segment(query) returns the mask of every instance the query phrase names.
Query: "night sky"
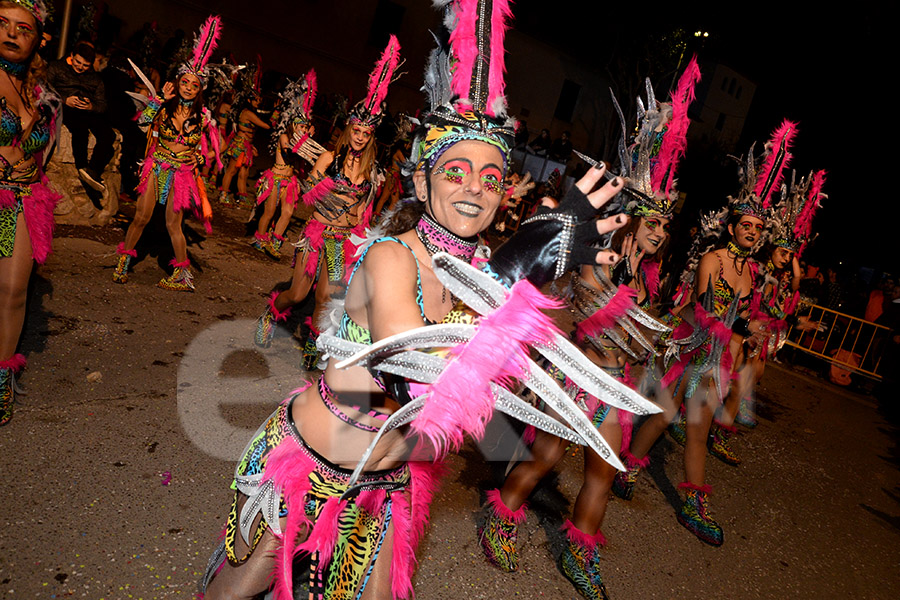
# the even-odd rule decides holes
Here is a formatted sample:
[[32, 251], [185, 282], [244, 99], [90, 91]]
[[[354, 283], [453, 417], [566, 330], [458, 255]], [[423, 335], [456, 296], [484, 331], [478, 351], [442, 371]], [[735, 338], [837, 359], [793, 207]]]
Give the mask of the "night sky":
[[[621, 48], [628, 48], [628, 37], [652, 36], [676, 29], [708, 31], [710, 36], [690, 49], [697, 52], [702, 67], [704, 60], [724, 63], [758, 84], [738, 152], [745, 153], [754, 140], [760, 146], [783, 118], [799, 121], [792, 166], [801, 174], [824, 168], [829, 172], [825, 192], [830, 195], [816, 219], [816, 229], [820, 235], [806, 256], [812, 261], [827, 264], [842, 261], [847, 272], [862, 267], [878, 267], [898, 274], [893, 202], [886, 190], [877, 190], [874, 185], [891, 173], [887, 141], [893, 139], [891, 107], [896, 103], [887, 91], [896, 69], [887, 63], [888, 27], [884, 13], [868, 3], [844, 4], [840, 12], [800, 10], [777, 3], [778, 9], [751, 3], [729, 4], [719, 4], [719, 13], [666, 13], [679, 5], [672, 3], [648, 10], [643, 18], [608, 3], [591, 3], [590, 13], [549, 12], [544, 0], [519, 0], [515, 6], [516, 28], [540, 38], [568, 52], [595, 58], [599, 69]], [[681, 188], [688, 192], [705, 184], [704, 165], [714, 157], [691, 157], [680, 174]], [[732, 185], [715, 191], [723, 198], [737, 189], [736, 176]]]

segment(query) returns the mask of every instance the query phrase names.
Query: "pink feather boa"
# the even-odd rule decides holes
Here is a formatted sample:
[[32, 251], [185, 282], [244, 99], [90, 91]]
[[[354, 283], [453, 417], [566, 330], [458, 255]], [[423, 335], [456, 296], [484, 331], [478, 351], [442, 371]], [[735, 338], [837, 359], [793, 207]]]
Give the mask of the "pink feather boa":
[[479, 319], [477, 332], [470, 341], [451, 350], [452, 361], [429, 389], [430, 397], [419, 417], [410, 425], [413, 431], [431, 442], [440, 457], [450, 449], [456, 450], [461, 446], [465, 433], [479, 440], [483, 436], [485, 424], [493, 414], [494, 399], [489, 383], [505, 384], [519, 378], [525, 373], [529, 344], [548, 341], [558, 331], [552, 319], [540, 310], [558, 308], [560, 303], [543, 295], [529, 282], [522, 280], [514, 285], [503, 305], [490, 314]]
[[652, 300], [658, 299], [660, 279], [659, 275], [660, 265], [657, 261], [644, 260], [641, 264], [641, 267], [644, 274], [645, 284], [647, 288], [648, 297]]
[[600, 336], [610, 329], [615, 326], [617, 319], [624, 317], [629, 309], [635, 306], [634, 300], [637, 296], [637, 291], [623, 284], [619, 286], [617, 292], [604, 307], [600, 308], [591, 316], [576, 325], [576, 339], [580, 342], [586, 337], [593, 337]]
[[[41, 181], [26, 185], [21, 193], [24, 219], [30, 237], [32, 257], [39, 264], [43, 264], [52, 250], [52, 243], [53, 231], [55, 223], [53, 214], [55, 208], [62, 196], [50, 187], [47, 178], [42, 175]], [[5, 189], [0, 191], [0, 209], [9, 209], [17, 205], [17, 193], [11, 190]]]

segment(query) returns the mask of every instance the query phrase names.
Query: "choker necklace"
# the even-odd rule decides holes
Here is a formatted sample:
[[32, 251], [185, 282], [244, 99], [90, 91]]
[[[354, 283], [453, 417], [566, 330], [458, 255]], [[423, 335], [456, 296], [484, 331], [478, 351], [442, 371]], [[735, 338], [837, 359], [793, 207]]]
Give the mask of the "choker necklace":
[[751, 253], [751, 249], [741, 247], [736, 244], [732, 241], [727, 242], [727, 252], [732, 255], [736, 258], [745, 258], [749, 257]]
[[193, 105], [194, 100], [192, 99], [188, 100], [183, 98], [179, 98], [179, 106], [189, 108]]
[[23, 79], [28, 69], [28, 65], [24, 63], [15, 63], [7, 60], [0, 57], [0, 68], [9, 74], [18, 78]]
[[[424, 213], [417, 224], [415, 230], [419, 239], [425, 247], [430, 257], [439, 252], [445, 252], [471, 265], [477, 246], [477, 236], [466, 239], [457, 236], [438, 223], [428, 213]], [[442, 294], [442, 303], [446, 302], [447, 290], [444, 286]], [[453, 295], [454, 304], [456, 300]]]
[[348, 147], [348, 155], [353, 158], [355, 159], [359, 159], [363, 153], [364, 149], [358, 150], [353, 149], [352, 147]]

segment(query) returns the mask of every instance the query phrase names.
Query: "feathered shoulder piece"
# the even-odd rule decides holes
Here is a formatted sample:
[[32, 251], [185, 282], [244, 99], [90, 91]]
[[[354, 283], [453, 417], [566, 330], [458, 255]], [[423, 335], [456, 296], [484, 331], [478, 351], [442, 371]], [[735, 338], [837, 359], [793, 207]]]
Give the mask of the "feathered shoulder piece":
[[772, 245], [784, 248], [801, 255], [807, 244], [812, 238], [812, 221], [821, 204], [821, 199], [828, 197], [822, 191], [826, 175], [824, 169], [816, 172], [811, 172], [806, 177], [796, 180], [796, 173], [792, 173], [790, 186], [782, 185], [780, 202], [775, 207], [771, 232]]
[[688, 107], [695, 98], [695, 88], [700, 79], [700, 71], [695, 57], [693, 57], [679, 80], [670, 102], [657, 102], [650, 80], [646, 80], [647, 106], [638, 97], [637, 131], [632, 143], [627, 145], [626, 121], [614, 93], [612, 98], [622, 126], [622, 134], [618, 150], [623, 176], [628, 179], [627, 187], [629, 199], [626, 205], [626, 213], [636, 216], [659, 216], [671, 218], [677, 195], [675, 187], [675, 177], [678, 165], [685, 153], [687, 144], [687, 133], [690, 122], [688, 115]]
[[746, 159], [741, 161], [740, 176], [742, 185], [738, 195], [729, 197], [729, 211], [731, 215], [750, 215], [765, 221], [770, 214], [772, 193], [780, 187], [784, 172], [792, 158], [790, 150], [797, 132], [797, 123], [785, 120], [774, 132], [765, 147], [763, 156], [757, 160], [754, 156], [754, 147], [751, 147]]
[[433, 166], [439, 156], [449, 147], [459, 141], [470, 139], [482, 141], [498, 148], [506, 161], [515, 136], [515, 120], [507, 115], [504, 74], [505, 69], [504, 46], [505, 35], [511, 15], [509, 0], [436, 0], [433, 5], [444, 10], [444, 26], [448, 33], [449, 49], [438, 40], [438, 47], [432, 52], [426, 69], [424, 89], [429, 100], [429, 109], [414, 143], [410, 167], [417, 169]]
[[196, 76], [204, 85], [208, 74], [207, 69], [207, 64], [216, 47], [221, 34], [221, 20], [219, 16], [210, 16], [206, 21], [196, 36], [192, 53], [189, 59], [179, 69], [178, 74], [190, 73]]
[[365, 99], [354, 106], [349, 116], [349, 123], [359, 123], [374, 128], [379, 125], [383, 117], [383, 103], [387, 95], [389, 86], [395, 79], [395, 73], [401, 64], [400, 53], [400, 46], [396, 36], [391, 35], [387, 45], [369, 78], [367, 93]]

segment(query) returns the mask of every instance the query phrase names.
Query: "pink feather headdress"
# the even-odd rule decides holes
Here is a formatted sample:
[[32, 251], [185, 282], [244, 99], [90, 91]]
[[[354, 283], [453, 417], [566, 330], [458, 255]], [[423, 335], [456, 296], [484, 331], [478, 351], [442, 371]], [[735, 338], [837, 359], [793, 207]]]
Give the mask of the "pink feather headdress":
[[780, 187], [784, 172], [792, 158], [790, 150], [797, 132], [797, 123], [785, 119], [775, 131], [767, 143], [762, 165], [756, 169], [752, 146], [741, 172], [742, 188], [737, 197], [729, 197], [729, 212], [733, 215], [750, 215], [765, 221], [769, 215], [771, 207], [771, 197], [774, 190]]
[[209, 17], [201, 28], [196, 38], [192, 54], [189, 62], [182, 65], [179, 71], [179, 75], [186, 73], [190, 73], [194, 75], [204, 82], [208, 74], [206, 67], [212, 54], [216, 48], [219, 39], [221, 35], [221, 20], [219, 16], [215, 15]]
[[646, 79], [647, 101], [646, 109], [642, 100], [638, 98], [638, 132], [631, 146], [626, 146], [627, 130], [624, 115], [614, 95], [612, 99], [620, 119], [622, 131], [618, 152], [623, 174], [627, 179], [627, 192], [626, 212], [634, 216], [659, 216], [671, 218], [677, 195], [675, 188], [675, 174], [687, 147], [687, 133], [690, 123], [688, 108], [695, 98], [695, 88], [701, 76], [695, 55], [688, 64], [678, 82], [670, 103], [663, 103], [656, 100], [651, 82]]
[[377, 127], [383, 117], [382, 105], [387, 95], [389, 86], [394, 79], [394, 73], [400, 65], [400, 46], [396, 36], [391, 35], [387, 45], [369, 78], [366, 98], [354, 106], [350, 114], [349, 121], [359, 123], [373, 128]]
[[497, 147], [506, 161], [515, 136], [515, 121], [507, 115], [504, 74], [505, 68], [504, 41], [511, 13], [509, 0], [434, 0], [435, 7], [445, 9], [444, 24], [449, 33], [449, 54], [443, 45], [432, 51], [426, 70], [424, 88], [428, 95], [430, 108], [423, 121], [424, 126], [417, 134], [411, 159], [418, 169], [433, 165], [444, 150], [461, 140], [478, 140]]
[[781, 199], [776, 207], [771, 237], [773, 245], [801, 254], [812, 237], [812, 222], [816, 213], [821, 206], [821, 199], [826, 196], [821, 192], [825, 181], [826, 171], [820, 170], [796, 181], [794, 173], [791, 182], [790, 187], [782, 186]]

